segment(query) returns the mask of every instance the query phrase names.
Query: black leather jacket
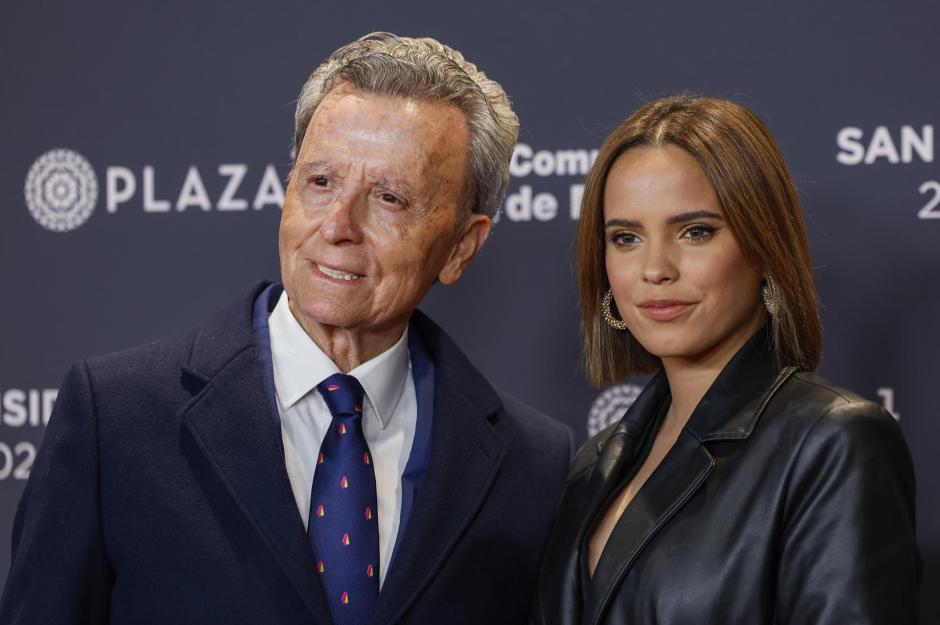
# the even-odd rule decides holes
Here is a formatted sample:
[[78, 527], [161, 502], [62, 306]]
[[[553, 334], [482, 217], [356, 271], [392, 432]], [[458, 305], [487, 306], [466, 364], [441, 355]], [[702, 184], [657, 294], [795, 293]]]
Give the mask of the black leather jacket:
[[620, 422], [597, 435], [580, 450], [572, 467], [545, 553], [532, 619], [536, 625], [657, 624], [679, 625], [858, 624], [904, 625], [917, 622], [916, 591], [921, 574], [914, 532], [914, 478], [911, 458], [897, 423], [881, 408], [808, 372], [775, 368], [766, 331], [759, 331], [731, 360], [703, 398], [670, 452], [628, 506], [613, 531], [592, 579], [585, 568], [586, 542], [603, 512], [644, 461], [670, 393], [664, 374], [656, 376]]

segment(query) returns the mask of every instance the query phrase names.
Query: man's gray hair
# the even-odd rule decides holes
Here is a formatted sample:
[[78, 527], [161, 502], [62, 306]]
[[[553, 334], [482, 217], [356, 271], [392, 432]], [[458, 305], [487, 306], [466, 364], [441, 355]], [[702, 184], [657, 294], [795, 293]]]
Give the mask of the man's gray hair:
[[518, 133], [519, 122], [502, 87], [465, 59], [461, 53], [431, 38], [412, 38], [377, 32], [365, 36], [337, 50], [310, 74], [300, 93], [295, 112], [294, 155], [298, 155], [308, 125], [317, 107], [331, 90], [343, 83], [368, 93], [451, 103], [461, 110], [466, 117], [470, 135], [469, 157], [472, 189], [475, 197], [472, 212], [494, 217], [507, 190], [509, 179], [509, 164]]

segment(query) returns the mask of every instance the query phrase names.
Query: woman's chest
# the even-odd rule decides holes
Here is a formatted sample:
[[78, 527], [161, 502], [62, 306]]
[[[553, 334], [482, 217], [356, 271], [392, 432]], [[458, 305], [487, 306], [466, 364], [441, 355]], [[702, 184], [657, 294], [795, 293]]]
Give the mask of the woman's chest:
[[586, 611], [606, 615], [600, 622], [621, 623], [750, 623], [773, 622], [775, 588], [784, 520], [786, 469], [770, 455], [759, 459], [756, 454], [712, 456], [710, 469], [694, 474], [675, 462], [664, 462], [628, 505], [611, 532], [595, 577], [586, 583]]

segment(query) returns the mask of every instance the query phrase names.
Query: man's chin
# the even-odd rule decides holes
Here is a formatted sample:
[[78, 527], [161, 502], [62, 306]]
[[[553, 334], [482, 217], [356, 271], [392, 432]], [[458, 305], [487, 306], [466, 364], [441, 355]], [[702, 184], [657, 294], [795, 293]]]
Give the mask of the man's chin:
[[288, 292], [289, 307], [293, 316], [309, 334], [318, 330], [331, 328], [354, 329], [366, 323], [362, 315], [356, 314], [355, 307], [348, 302], [331, 302], [327, 297], [300, 297], [294, 300]]

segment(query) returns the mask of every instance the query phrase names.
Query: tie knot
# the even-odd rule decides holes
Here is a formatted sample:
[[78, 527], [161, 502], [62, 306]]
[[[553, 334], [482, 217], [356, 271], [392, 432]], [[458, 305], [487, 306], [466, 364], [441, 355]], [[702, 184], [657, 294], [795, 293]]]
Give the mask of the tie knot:
[[364, 391], [358, 380], [353, 376], [341, 374], [333, 374], [316, 386], [324, 399], [331, 413], [334, 418], [340, 417], [361, 416]]

